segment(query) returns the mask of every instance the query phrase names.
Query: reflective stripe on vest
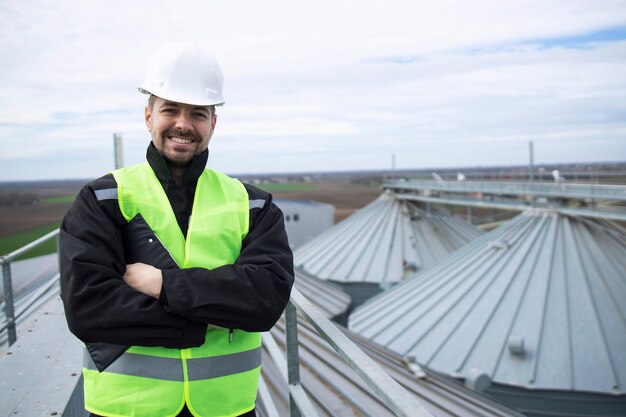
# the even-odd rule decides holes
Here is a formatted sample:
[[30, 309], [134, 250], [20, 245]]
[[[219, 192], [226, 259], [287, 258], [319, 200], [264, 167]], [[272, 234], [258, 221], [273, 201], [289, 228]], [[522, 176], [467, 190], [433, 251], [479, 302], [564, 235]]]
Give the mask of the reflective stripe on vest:
[[[88, 353], [84, 358], [85, 407], [94, 414], [105, 415], [145, 417], [154, 416], [175, 416], [186, 404], [194, 415], [207, 417], [236, 416], [254, 409], [261, 362], [261, 338], [259, 333], [249, 333], [235, 328], [231, 342], [228, 329], [207, 329], [205, 343], [197, 348], [181, 349], [132, 346], [102, 372], [97, 371]], [[199, 177], [186, 239], [182, 234], [163, 188], [148, 164], [143, 163], [112, 172], [118, 185], [117, 192], [119, 208], [128, 222], [139, 213], [181, 268], [200, 267], [211, 269], [235, 262], [241, 249], [241, 242], [248, 233], [250, 204], [243, 183], [208, 169]], [[108, 190], [97, 195], [99, 199], [115, 198], [114, 193]]]
[[[125, 352], [113, 363], [105, 371], [109, 373], [172, 381], [184, 382], [184, 377], [181, 359], [144, 355]], [[193, 381], [217, 378], [243, 372], [249, 371], [261, 366], [262, 356], [261, 347], [250, 350], [226, 355], [202, 358], [190, 359], [186, 361], [188, 369], [188, 380]], [[88, 351], [84, 348], [83, 367], [89, 370], [98, 370]]]

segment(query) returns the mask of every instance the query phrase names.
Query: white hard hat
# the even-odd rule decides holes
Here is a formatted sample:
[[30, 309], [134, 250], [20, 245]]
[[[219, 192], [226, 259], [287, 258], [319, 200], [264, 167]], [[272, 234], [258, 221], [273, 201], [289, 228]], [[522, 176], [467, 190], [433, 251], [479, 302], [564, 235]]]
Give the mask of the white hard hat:
[[192, 43], [167, 43], [155, 52], [149, 61], [145, 76], [138, 89], [141, 93], [154, 95], [164, 99], [187, 104], [204, 106], [209, 105], [221, 105], [225, 103], [222, 95], [223, 87], [223, 75], [219, 64], [214, 56], [197, 45]]

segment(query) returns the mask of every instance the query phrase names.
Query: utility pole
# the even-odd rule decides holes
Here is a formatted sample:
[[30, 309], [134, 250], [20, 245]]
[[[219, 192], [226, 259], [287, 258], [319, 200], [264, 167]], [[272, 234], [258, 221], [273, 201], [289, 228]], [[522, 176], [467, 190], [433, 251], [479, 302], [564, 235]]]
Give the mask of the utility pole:
[[[534, 180], [534, 148], [533, 141], [529, 141], [529, 183], [530, 187], [528, 188], [532, 188]], [[530, 198], [530, 203], [534, 208], [535, 204], [536, 196], [529, 194], [530, 195], [525, 198]]]
[[532, 184], [534, 181], [534, 150], [533, 141], [530, 141], [529, 144], [529, 182]]
[[392, 154], [392, 171], [393, 179], [396, 179], [396, 161], [395, 154], [396, 153]]
[[123, 160], [122, 137], [122, 133], [114, 133], [113, 137], [114, 141], [114, 166], [116, 170], [123, 167]]

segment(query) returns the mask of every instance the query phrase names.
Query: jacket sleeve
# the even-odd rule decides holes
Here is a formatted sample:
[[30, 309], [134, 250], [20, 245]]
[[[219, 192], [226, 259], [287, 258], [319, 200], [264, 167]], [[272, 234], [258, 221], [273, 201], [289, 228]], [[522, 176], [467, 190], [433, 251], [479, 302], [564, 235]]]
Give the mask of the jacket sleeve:
[[161, 346], [172, 348], [183, 348], [201, 345], [204, 341], [206, 325], [167, 311], [159, 301], [134, 290], [123, 281], [125, 266], [121, 229], [125, 222], [118, 208], [117, 199], [109, 198], [116, 190], [115, 181], [111, 175], [107, 175], [83, 188], [62, 222], [60, 234], [60, 255], [61, 293], [69, 329], [84, 342], [102, 342], [128, 345]]
[[233, 328], [249, 331], [267, 331], [276, 323], [288, 302], [294, 279], [293, 258], [286, 234], [282, 212], [273, 202], [271, 195], [247, 184], [246, 186], [251, 201], [263, 201], [262, 207], [252, 206], [249, 233], [243, 241], [240, 255], [234, 264], [222, 266], [211, 270], [202, 268], [176, 269], [163, 270], [163, 288], [160, 300], [165, 303], [169, 311], [196, 321], [227, 328]]

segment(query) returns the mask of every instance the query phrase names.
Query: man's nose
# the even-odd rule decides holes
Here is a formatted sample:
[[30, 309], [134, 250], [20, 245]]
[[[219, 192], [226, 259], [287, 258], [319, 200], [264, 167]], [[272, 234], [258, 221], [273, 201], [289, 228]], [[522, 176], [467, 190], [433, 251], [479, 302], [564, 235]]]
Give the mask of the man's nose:
[[182, 132], [188, 132], [192, 130], [192, 128], [191, 119], [189, 115], [184, 112], [180, 112], [177, 117], [175, 121], [175, 129], [176, 129]]

